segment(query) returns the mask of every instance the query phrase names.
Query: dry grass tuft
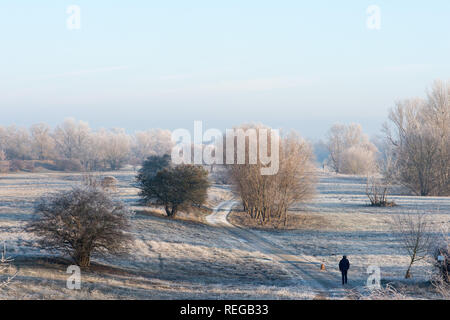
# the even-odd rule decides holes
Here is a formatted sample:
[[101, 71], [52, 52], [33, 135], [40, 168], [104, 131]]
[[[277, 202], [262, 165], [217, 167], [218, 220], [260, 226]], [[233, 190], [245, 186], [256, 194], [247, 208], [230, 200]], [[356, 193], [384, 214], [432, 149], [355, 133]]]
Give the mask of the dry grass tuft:
[[166, 218], [169, 220], [177, 220], [194, 222], [201, 223], [206, 223], [206, 216], [210, 214], [213, 210], [206, 208], [192, 208], [187, 211], [181, 211], [177, 213], [176, 217], [172, 218], [167, 216], [166, 212], [162, 208], [154, 207], [148, 207], [141, 210], [134, 211], [136, 214], [152, 216], [162, 218], [160, 217]]
[[271, 220], [263, 224], [258, 220], [252, 219], [246, 212], [240, 211], [232, 211], [228, 216], [228, 220], [234, 225], [242, 227], [252, 228], [259, 229], [272, 229], [295, 230], [315, 230], [322, 229], [328, 225], [328, 220], [324, 216], [320, 216], [312, 213], [296, 213], [288, 212], [288, 222], [286, 226], [284, 226], [283, 222]]

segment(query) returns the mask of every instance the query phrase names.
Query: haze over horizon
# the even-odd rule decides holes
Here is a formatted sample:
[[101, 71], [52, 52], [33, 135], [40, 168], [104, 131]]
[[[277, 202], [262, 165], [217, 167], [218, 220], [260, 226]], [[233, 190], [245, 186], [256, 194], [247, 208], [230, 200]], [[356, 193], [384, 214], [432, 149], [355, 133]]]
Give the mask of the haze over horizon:
[[[312, 3], [260, 1], [229, 1], [220, 4], [209, 1], [173, 1], [164, 4], [133, 0], [125, 2], [75, 0], [69, 1], [43, 0], [24, 4], [4, 0], [0, 5], [0, 30], [2, 41], [0, 53], [0, 106], [2, 113], [0, 125], [28, 126], [34, 123], [45, 122], [54, 126], [70, 116], [88, 122], [94, 128], [124, 127], [128, 132], [153, 128], [173, 129], [180, 128], [192, 129], [194, 120], [202, 120], [205, 128], [225, 129], [244, 122], [261, 122], [275, 128], [296, 129], [306, 138], [321, 139], [333, 123], [360, 123], [369, 135], [378, 134], [396, 100], [424, 96], [435, 79], [448, 80], [450, 49], [450, 1], [433, 0], [433, 7], [422, 1], [316, 1]], [[66, 11], [71, 4], [81, 8], [81, 30], [69, 30], [66, 25], [69, 15]], [[379, 31], [367, 28], [367, 7], [377, 5], [381, 10]]]

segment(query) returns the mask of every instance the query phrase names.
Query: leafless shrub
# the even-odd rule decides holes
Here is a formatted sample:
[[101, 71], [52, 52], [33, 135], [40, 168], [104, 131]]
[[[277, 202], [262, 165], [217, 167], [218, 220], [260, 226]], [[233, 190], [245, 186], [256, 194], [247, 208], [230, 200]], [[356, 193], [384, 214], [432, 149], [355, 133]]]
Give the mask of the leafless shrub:
[[85, 186], [95, 188], [100, 188], [105, 191], [110, 192], [111, 192], [117, 191], [117, 185], [118, 181], [115, 177], [111, 176], [109, 176], [101, 177], [98, 173], [87, 171], [89, 172], [84, 172], [82, 175], [81, 181], [83, 186]]
[[450, 269], [448, 261], [448, 254], [443, 262], [436, 262], [436, 268], [438, 269], [438, 273], [434, 273], [432, 277], [431, 278], [431, 282], [434, 288], [439, 295], [443, 298], [449, 301], [450, 297], [450, 284], [448, 279], [449, 275], [449, 269]]
[[390, 284], [386, 284], [384, 287], [372, 289], [365, 294], [355, 293], [354, 296], [359, 300], [411, 300], [412, 298], [403, 293]]
[[447, 223], [442, 228], [441, 234], [439, 238], [435, 243], [433, 254], [435, 261], [434, 267], [437, 272], [434, 272], [431, 278], [432, 279], [432, 283], [438, 293], [445, 299], [450, 299], [450, 276], [449, 278], [450, 270], [450, 247], [449, 228]]
[[432, 280], [433, 285], [436, 291], [442, 298], [446, 300], [450, 300], [450, 284], [440, 279], [434, 279], [436, 280]]
[[398, 233], [400, 237], [402, 246], [410, 258], [410, 262], [404, 278], [410, 278], [412, 265], [416, 262], [425, 259], [430, 250], [433, 239], [430, 225], [427, 214], [422, 212], [412, 213], [414, 212], [410, 212], [396, 216], [392, 219], [394, 231]]
[[368, 176], [366, 184], [366, 194], [369, 199], [372, 206], [387, 207], [391, 207], [396, 205], [394, 201], [389, 201], [388, 198], [390, 188], [390, 184], [382, 179], [374, 176]]
[[[282, 224], [287, 225], [288, 221], [288, 216], [287, 211], [294, 203], [306, 200], [311, 198], [314, 192], [315, 180], [312, 149], [310, 145], [296, 134], [292, 133], [280, 139], [279, 162], [279, 169], [277, 173], [272, 175], [262, 175], [260, 170], [263, 166], [259, 158], [255, 165], [250, 163], [249, 143], [248, 136], [246, 142], [246, 159], [244, 164], [232, 164], [227, 166], [235, 193], [241, 198], [244, 209], [252, 219], [258, 220], [262, 224], [270, 223], [272, 225]], [[261, 128], [268, 129], [261, 126], [242, 126], [240, 129], [254, 128], [258, 132]], [[270, 145], [273, 141], [269, 141], [267, 150], [271, 150]], [[259, 140], [260, 133], [255, 134]]]
[[[4, 241], [3, 245], [3, 249], [2, 254], [0, 260], [0, 274], [2, 274], [5, 272], [11, 273], [12, 263], [15, 260], [12, 258], [7, 256], [6, 253], [6, 245]], [[8, 287], [12, 281], [16, 276], [17, 276], [18, 272], [17, 269], [12, 275], [8, 275], [5, 279], [0, 280], [0, 288]]]
[[101, 181], [101, 186], [104, 190], [109, 191], [116, 191], [117, 189], [118, 180], [115, 177], [111, 176], [105, 176]]
[[91, 172], [84, 172], [81, 177], [81, 182], [83, 186], [88, 187], [94, 188], [98, 188], [102, 185], [101, 184], [97, 175]]
[[27, 230], [33, 232], [41, 238], [39, 242], [43, 247], [55, 250], [61, 250], [69, 255], [80, 267], [86, 267], [90, 265], [90, 261], [92, 253], [105, 254], [117, 254], [125, 252], [131, 238], [126, 232], [129, 227], [128, 217], [129, 212], [123, 203], [112, 200], [108, 194], [97, 188], [91, 187], [76, 187], [72, 190], [61, 192], [39, 199], [36, 204], [36, 217], [27, 225]]

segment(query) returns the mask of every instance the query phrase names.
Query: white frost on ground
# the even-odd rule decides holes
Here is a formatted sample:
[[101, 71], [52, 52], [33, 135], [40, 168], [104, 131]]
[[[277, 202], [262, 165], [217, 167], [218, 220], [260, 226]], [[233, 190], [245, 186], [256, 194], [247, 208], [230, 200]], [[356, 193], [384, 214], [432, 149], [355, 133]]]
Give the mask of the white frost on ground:
[[[244, 242], [221, 228], [188, 221], [179, 221], [146, 214], [139, 205], [137, 191], [133, 186], [135, 172], [126, 171], [101, 173], [117, 177], [119, 183], [116, 195], [138, 212], [132, 219], [135, 241], [128, 256], [121, 257], [95, 258], [92, 271], [82, 273], [82, 289], [73, 291], [65, 288], [67, 260], [60, 260], [59, 255], [39, 248], [35, 243], [35, 237], [23, 230], [24, 224], [31, 216], [35, 199], [50, 192], [67, 189], [81, 180], [81, 174], [53, 173], [8, 174], [0, 176], [0, 240], [6, 242], [9, 255], [17, 260], [13, 263], [20, 272], [10, 288], [0, 290], [0, 299], [160, 299], [309, 299], [325, 296], [297, 278], [286, 265], [275, 260], [268, 254], [251, 248]], [[302, 258], [324, 263], [333, 277], [339, 282], [337, 264], [342, 254], [348, 255], [352, 265], [349, 275], [350, 283], [353, 287], [362, 288], [367, 277], [366, 268], [370, 265], [379, 265], [384, 282], [402, 279], [409, 260], [401, 249], [398, 237], [390, 231], [389, 219], [394, 215], [402, 214], [409, 210], [424, 210], [430, 213], [437, 226], [450, 220], [450, 198], [416, 197], [396, 195], [391, 198], [401, 205], [393, 208], [368, 208], [365, 193], [365, 179], [360, 177], [322, 174], [318, 188], [319, 193], [315, 200], [293, 209], [297, 214], [317, 218], [315, 223], [303, 230], [281, 231], [251, 230], [256, 234]], [[213, 186], [206, 206], [213, 207], [222, 201], [232, 199], [227, 187]], [[425, 261], [413, 267], [413, 281], [422, 282], [427, 280], [429, 262]]]

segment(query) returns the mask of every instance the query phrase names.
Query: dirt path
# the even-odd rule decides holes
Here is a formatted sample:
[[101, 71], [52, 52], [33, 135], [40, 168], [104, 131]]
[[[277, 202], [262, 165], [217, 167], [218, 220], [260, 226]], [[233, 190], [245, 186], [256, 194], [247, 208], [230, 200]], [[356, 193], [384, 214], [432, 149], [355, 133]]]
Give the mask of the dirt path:
[[319, 295], [323, 297], [334, 298], [342, 298], [347, 296], [351, 288], [345, 289], [340, 285], [340, 279], [326, 270], [321, 272], [320, 267], [320, 262], [310, 260], [312, 259], [293, 254], [287, 249], [279, 246], [260, 234], [256, 231], [235, 226], [228, 222], [227, 217], [236, 202], [232, 200], [222, 202], [215, 208], [213, 213], [206, 217], [207, 223], [214, 226], [223, 228], [225, 232], [238, 240], [250, 249], [259, 251], [265, 254], [272, 260], [286, 265], [286, 267], [301, 284], [308, 286]]

